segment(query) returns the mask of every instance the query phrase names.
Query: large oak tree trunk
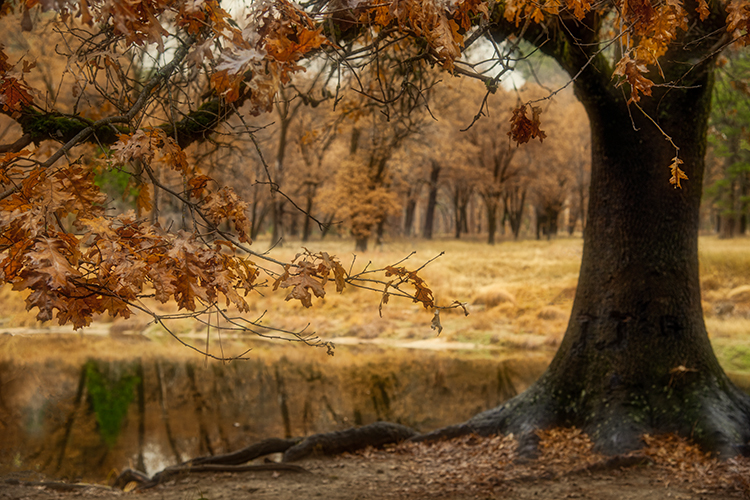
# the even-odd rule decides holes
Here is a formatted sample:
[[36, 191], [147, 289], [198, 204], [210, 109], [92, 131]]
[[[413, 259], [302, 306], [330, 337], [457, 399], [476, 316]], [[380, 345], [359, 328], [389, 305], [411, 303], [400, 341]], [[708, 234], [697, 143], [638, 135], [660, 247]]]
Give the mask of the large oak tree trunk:
[[[745, 450], [750, 436], [750, 398], [730, 383], [711, 349], [702, 315], [698, 262], [698, 223], [708, 116], [712, 86], [711, 61], [683, 72], [698, 58], [681, 48], [664, 58], [674, 63], [663, 67], [668, 82], [683, 76], [680, 88], [654, 88], [654, 95], [639, 104], [680, 147], [679, 155], [689, 178], [679, 190], [668, 183], [675, 148], [637, 106], [630, 105], [630, 114], [622, 92], [610, 86], [608, 69], [601, 60], [594, 60], [575, 83], [576, 92], [589, 116], [592, 133], [592, 171], [588, 219], [585, 230], [582, 266], [570, 320], [559, 350], [545, 374], [529, 390], [497, 408], [479, 414], [470, 421], [444, 433], [473, 431], [481, 433], [514, 432], [530, 450], [535, 444], [534, 429], [560, 425], [575, 425], [589, 434], [601, 452], [618, 453], [637, 448], [644, 433], [674, 432], [693, 439], [706, 449], [729, 455]], [[583, 64], [562, 56], [574, 57], [579, 48], [560, 44], [557, 57], [573, 75]]]

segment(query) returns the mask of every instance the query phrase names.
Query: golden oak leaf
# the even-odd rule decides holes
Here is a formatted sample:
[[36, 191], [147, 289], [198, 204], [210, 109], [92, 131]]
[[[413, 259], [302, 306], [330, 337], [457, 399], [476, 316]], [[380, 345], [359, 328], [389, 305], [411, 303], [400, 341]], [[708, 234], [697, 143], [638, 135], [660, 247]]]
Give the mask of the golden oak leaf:
[[7, 54], [5, 54], [3, 45], [0, 45], [0, 75], [3, 75], [14, 67], [8, 63], [8, 58]]
[[382, 319], [382, 312], [383, 306], [388, 304], [390, 295], [388, 291], [389, 286], [394, 282], [392, 281], [388, 283], [386, 283], [383, 293], [382, 292], [380, 303], [378, 309], [379, 315]]
[[236, 306], [240, 312], [249, 312], [249, 304], [238, 294], [234, 284], [234, 275], [228, 269], [219, 269], [214, 271], [211, 284], [218, 290], [226, 296], [227, 304], [232, 303]]
[[441, 60], [444, 68], [451, 71], [455, 60], [460, 56], [461, 52], [460, 45], [463, 45], [463, 37], [458, 31], [459, 26], [455, 21], [447, 19], [444, 15], [440, 15], [435, 24], [426, 34], [426, 38], [430, 44], [435, 50]]
[[174, 298], [178, 305], [179, 309], [185, 309], [190, 311], [194, 311], [196, 307], [196, 299], [200, 299], [204, 302], [210, 302], [206, 292], [198, 283], [195, 277], [181, 273], [176, 279], [174, 290]]
[[566, 0], [566, 5], [568, 9], [573, 11], [574, 15], [579, 21], [583, 19], [587, 13], [591, 10], [592, 6], [590, 0]]
[[420, 302], [426, 308], [430, 308], [435, 307], [433, 294], [424, 281], [415, 271], [409, 271], [403, 267], [386, 266], [385, 271], [385, 276], [398, 276], [408, 283], [412, 284], [415, 288], [415, 294], [413, 297], [413, 302]]
[[27, 149], [22, 150], [17, 152], [7, 152], [0, 156], [0, 166], [5, 167], [16, 159], [20, 157], [24, 157], [30, 155], [31, 151]]
[[325, 290], [319, 281], [308, 275], [302, 274], [289, 277], [280, 284], [281, 288], [292, 288], [285, 299], [287, 301], [293, 299], [299, 300], [304, 306], [308, 308], [312, 306], [312, 298], [310, 289], [316, 297], [321, 298], [325, 296]]
[[151, 137], [143, 130], [140, 129], [132, 134], [123, 134], [119, 135], [119, 140], [111, 148], [115, 152], [115, 160], [120, 164], [124, 164], [132, 160], [142, 160], [148, 162], [153, 154], [151, 147]]
[[683, 164], [683, 161], [677, 157], [672, 158], [672, 164], [670, 165], [671, 177], [669, 182], [674, 185], [675, 188], [681, 188], [681, 180], [688, 180], [688, 177], [685, 172], [679, 168], [679, 164]]
[[732, 33], [739, 31], [737, 35], [740, 43], [747, 46], [749, 40], [748, 33], [750, 33], [750, 15], [747, 14], [750, 10], [747, 0], [730, 0], [726, 6], [726, 10], [728, 14], [726, 21], [727, 27], [727, 32]]
[[647, 96], [651, 95], [654, 82], [642, 75], [648, 71], [646, 66], [640, 62], [632, 59], [626, 53], [617, 64], [613, 73], [613, 77], [617, 76], [624, 79], [617, 84], [617, 88], [626, 82], [629, 83], [631, 88], [631, 96], [628, 101], [628, 105], [632, 102], [639, 102], [641, 98], [639, 94], [641, 93]]
[[285, 264], [284, 269], [284, 273], [281, 274], [274, 282], [272, 289], [274, 291], [278, 290], [278, 289], [283, 282], [290, 278], [291, 274], [290, 276], [289, 270], [290, 266]]

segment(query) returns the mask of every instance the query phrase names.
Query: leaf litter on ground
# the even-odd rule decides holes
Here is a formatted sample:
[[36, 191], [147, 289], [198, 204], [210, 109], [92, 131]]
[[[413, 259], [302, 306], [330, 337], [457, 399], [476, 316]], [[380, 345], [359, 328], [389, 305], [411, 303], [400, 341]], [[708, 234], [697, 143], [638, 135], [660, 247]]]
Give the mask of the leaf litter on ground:
[[375, 461], [398, 457], [402, 465], [399, 469], [404, 477], [401, 490], [402, 495], [418, 497], [436, 491], [442, 495], [461, 494], [480, 495], [498, 493], [523, 482], [591, 475], [595, 473], [619, 474], [625, 469], [644, 468], [666, 488], [679, 485], [698, 495], [717, 494], [750, 499], [750, 457], [736, 457], [723, 460], [703, 451], [696, 445], [677, 435], [643, 436], [644, 448], [623, 455], [607, 456], [594, 451], [594, 443], [578, 428], [557, 428], [537, 432], [539, 439], [538, 455], [532, 459], [524, 459], [517, 453], [518, 444], [513, 435], [499, 435], [486, 437], [471, 435], [433, 442], [405, 443], [380, 449], [368, 448], [356, 454]]

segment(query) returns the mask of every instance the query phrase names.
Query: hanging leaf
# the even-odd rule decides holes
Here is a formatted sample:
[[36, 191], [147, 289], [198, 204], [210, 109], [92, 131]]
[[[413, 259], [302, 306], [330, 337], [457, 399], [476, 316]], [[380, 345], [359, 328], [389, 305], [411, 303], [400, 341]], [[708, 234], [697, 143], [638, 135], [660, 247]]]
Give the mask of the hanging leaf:
[[526, 105], [522, 105], [514, 110], [510, 120], [511, 124], [511, 130], [507, 133], [518, 145], [526, 143], [532, 139], [539, 138], [541, 143], [547, 137], [544, 131], [540, 130], [540, 116], [542, 112], [541, 108], [537, 107], [532, 107], [532, 117], [530, 120], [526, 115]]
[[620, 77], [623, 79], [615, 85], [619, 87], [627, 82], [630, 86], [631, 95], [627, 102], [629, 104], [633, 102], [638, 103], [641, 98], [641, 93], [647, 96], [651, 96], [654, 82], [642, 75], [649, 71], [645, 64], [636, 60], [631, 59], [627, 53], [620, 60], [617, 64], [613, 73], [613, 77]]
[[430, 324], [432, 330], [437, 330], [437, 335], [439, 336], [443, 329], [442, 325], [441, 325], [439, 313], [439, 309], [435, 309], [433, 319], [432, 317], [431, 326]]
[[670, 165], [671, 177], [669, 182], [676, 188], [681, 188], [681, 180], [688, 180], [688, 176], [686, 174], [679, 166], [684, 162], [676, 156], [672, 160], [672, 164]]

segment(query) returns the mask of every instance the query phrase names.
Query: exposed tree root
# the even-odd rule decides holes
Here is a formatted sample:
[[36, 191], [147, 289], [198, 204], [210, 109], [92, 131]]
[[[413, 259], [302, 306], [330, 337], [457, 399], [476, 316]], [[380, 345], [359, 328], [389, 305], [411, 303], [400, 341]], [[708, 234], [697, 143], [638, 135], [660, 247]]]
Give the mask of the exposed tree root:
[[387, 444], [400, 442], [417, 435], [416, 431], [403, 425], [387, 422], [378, 422], [364, 426], [335, 432], [312, 435], [286, 451], [284, 455], [284, 462], [296, 461], [311, 455], [330, 455], [354, 451], [370, 446], [379, 447]]
[[228, 465], [236, 465], [243, 464], [256, 458], [275, 453], [283, 453], [300, 442], [302, 438], [283, 439], [277, 438], [269, 438], [237, 451], [225, 454], [210, 456], [206, 456], [194, 458], [185, 463], [184, 465], [195, 466], [203, 464]]
[[[416, 435], [417, 432], [403, 425], [387, 422], [377, 422], [369, 425], [336, 432], [316, 434], [305, 438], [288, 439], [270, 438], [237, 451], [221, 455], [197, 457], [182, 464], [168, 467], [150, 478], [143, 473], [129, 469], [124, 470], [115, 481], [115, 486], [123, 488], [130, 482], [138, 482], [140, 490], [153, 487], [177, 475], [204, 472], [247, 472], [272, 471], [309, 472], [301, 466], [286, 463], [304, 458], [310, 455], [332, 455], [362, 449], [369, 446], [378, 447], [388, 444], [401, 442]], [[242, 465], [249, 461], [273, 453], [284, 453], [283, 463], [269, 463], [253, 465]]]

